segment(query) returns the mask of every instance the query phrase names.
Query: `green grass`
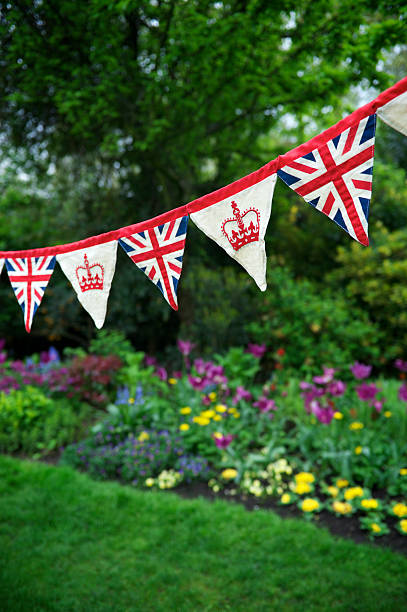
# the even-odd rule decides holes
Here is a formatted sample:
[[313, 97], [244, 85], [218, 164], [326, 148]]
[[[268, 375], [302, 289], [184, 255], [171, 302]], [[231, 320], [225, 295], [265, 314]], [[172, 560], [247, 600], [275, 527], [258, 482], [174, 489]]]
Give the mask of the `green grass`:
[[118, 611], [242, 611], [246, 612], [316, 610], [371, 612], [406, 609], [407, 603], [407, 559], [384, 549], [336, 539], [324, 530], [300, 520], [283, 520], [271, 512], [261, 511], [250, 513], [240, 506], [219, 501], [212, 504], [204, 500], [183, 500], [170, 493], [141, 492], [113, 483], [99, 483], [66, 467], [54, 467], [0, 456], [0, 609], [6, 611], [73, 611], [77, 612]]

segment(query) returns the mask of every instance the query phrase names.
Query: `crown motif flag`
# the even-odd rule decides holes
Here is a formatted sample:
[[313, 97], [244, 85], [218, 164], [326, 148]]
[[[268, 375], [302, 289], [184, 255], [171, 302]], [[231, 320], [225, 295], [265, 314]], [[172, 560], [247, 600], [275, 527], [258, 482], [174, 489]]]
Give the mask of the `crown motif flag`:
[[271, 212], [272, 201], [277, 175], [274, 173], [266, 178], [216, 203], [190, 215], [192, 220], [203, 232], [220, 246], [248, 272], [262, 291], [266, 290], [266, 258], [264, 238]]
[[26, 331], [30, 332], [34, 315], [42, 300], [46, 288], [54, 270], [55, 260], [55, 256], [41, 256], [43, 257], [11, 258], [6, 258], [6, 267], [10, 282], [23, 312]]
[[394, 129], [402, 133], [407, 136], [407, 92], [404, 92], [387, 103], [377, 110], [377, 113], [380, 118]]
[[71, 283], [77, 295], [79, 301], [95, 322], [96, 327], [100, 329], [103, 325], [106, 315], [108, 298], [116, 264], [117, 246], [117, 240], [57, 255], [56, 258], [66, 276]]
[[277, 172], [282, 180], [314, 207], [324, 213], [363, 245], [368, 246], [368, 215], [371, 196], [374, 153], [376, 115], [370, 115], [304, 156], [300, 157], [283, 167]]
[[144, 231], [135, 233], [128, 237], [120, 238], [119, 243], [135, 264], [142, 270], [159, 289], [169, 304], [174, 310], [178, 310], [177, 295], [177, 290], [182, 268], [188, 220], [188, 216], [183, 216], [160, 225], [150, 227]]

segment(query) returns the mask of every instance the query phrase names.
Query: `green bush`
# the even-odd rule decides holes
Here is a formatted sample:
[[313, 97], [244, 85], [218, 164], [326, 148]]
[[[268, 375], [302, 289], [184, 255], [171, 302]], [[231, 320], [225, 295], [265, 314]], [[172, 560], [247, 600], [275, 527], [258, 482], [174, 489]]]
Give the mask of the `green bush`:
[[84, 425], [84, 421], [90, 417], [91, 408], [83, 403], [79, 411], [74, 411], [68, 399], [62, 399], [55, 401], [50, 399], [40, 390], [32, 386], [28, 386], [20, 390], [13, 390], [8, 394], [0, 393], [0, 452], [21, 452], [30, 454], [40, 452], [49, 452], [74, 439], [80, 432]]
[[246, 328], [255, 342], [264, 343], [270, 348], [285, 348], [284, 362], [294, 369], [313, 370], [321, 368], [321, 364], [337, 366], [345, 365], [357, 360], [369, 363], [379, 355], [379, 343], [381, 336], [379, 329], [373, 325], [364, 311], [350, 306], [338, 287], [335, 291], [320, 290], [308, 280], [294, 278], [293, 274], [285, 268], [269, 262], [268, 289], [265, 293], [260, 307], [261, 313], [258, 320], [249, 324]]

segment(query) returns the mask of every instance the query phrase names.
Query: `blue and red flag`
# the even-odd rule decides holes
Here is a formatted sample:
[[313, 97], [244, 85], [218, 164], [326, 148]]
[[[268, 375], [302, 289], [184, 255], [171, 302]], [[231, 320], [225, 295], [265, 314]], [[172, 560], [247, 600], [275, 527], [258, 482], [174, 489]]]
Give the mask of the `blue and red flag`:
[[12, 258], [6, 258], [6, 267], [11, 284], [23, 312], [26, 331], [30, 332], [34, 315], [42, 300], [46, 288], [54, 270], [55, 262], [55, 256], [40, 256], [42, 257]]
[[143, 231], [135, 233], [130, 236], [119, 239], [119, 243], [133, 261], [150, 279], [160, 290], [169, 304], [174, 310], [178, 310], [177, 299], [177, 290], [182, 268], [188, 220], [187, 215], [169, 221], [163, 224], [149, 227]]
[[363, 245], [368, 246], [368, 217], [372, 186], [376, 116], [373, 114], [352, 125], [337, 136], [320, 145], [309, 153], [290, 162], [276, 172], [282, 180], [314, 207], [324, 213]]

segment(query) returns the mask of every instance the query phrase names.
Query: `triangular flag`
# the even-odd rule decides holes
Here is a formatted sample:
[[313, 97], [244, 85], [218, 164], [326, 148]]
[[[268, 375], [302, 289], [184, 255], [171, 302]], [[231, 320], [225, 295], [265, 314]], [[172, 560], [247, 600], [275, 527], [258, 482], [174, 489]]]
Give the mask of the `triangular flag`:
[[1, 274], [1, 273], [3, 269], [5, 261], [4, 259], [0, 259], [0, 276]]
[[43, 257], [11, 258], [6, 258], [6, 266], [9, 278], [17, 299], [23, 311], [26, 332], [30, 332], [34, 315], [42, 300], [46, 288], [54, 270], [55, 260], [55, 256], [41, 256]]
[[376, 115], [370, 115], [346, 129], [334, 138], [323, 143], [309, 153], [290, 162], [277, 172], [282, 180], [314, 207], [325, 214], [363, 245], [368, 246], [368, 217], [372, 185]]
[[248, 272], [262, 291], [266, 290], [266, 258], [264, 238], [271, 212], [273, 194], [276, 181], [276, 173], [218, 202], [190, 215], [192, 220], [203, 232], [220, 246]]
[[140, 232], [135, 233], [130, 236], [121, 238], [118, 242], [132, 260], [150, 279], [159, 289], [167, 301], [174, 310], [178, 310], [177, 295], [177, 289], [182, 270], [183, 258], [188, 220], [188, 216], [182, 216], [160, 225], [153, 225]]
[[71, 283], [77, 295], [79, 301], [92, 318], [97, 328], [102, 328], [105, 319], [109, 294], [112, 281], [115, 272], [117, 249], [117, 240], [57, 255], [56, 258], [66, 276]]
[[396, 130], [407, 136], [407, 92], [404, 92], [377, 110], [378, 116], [386, 123]]

